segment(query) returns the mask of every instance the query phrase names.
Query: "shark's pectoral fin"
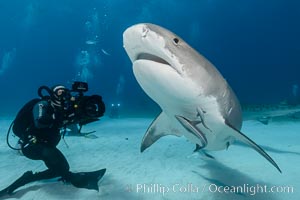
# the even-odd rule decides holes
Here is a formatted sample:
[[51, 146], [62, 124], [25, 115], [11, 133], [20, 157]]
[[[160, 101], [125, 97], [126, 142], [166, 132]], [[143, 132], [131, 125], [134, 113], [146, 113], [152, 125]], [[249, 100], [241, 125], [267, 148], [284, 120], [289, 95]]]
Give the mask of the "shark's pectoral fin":
[[189, 120], [184, 117], [177, 115], [175, 117], [181, 124], [186, 130], [192, 134], [192, 136], [191, 140], [194, 141], [196, 140], [199, 147], [196, 149], [198, 150], [203, 148], [207, 146], [207, 140], [205, 135], [196, 125], [202, 122], [193, 122]]
[[259, 146], [253, 141], [245, 135], [240, 131], [238, 130], [234, 127], [227, 121], [225, 121], [225, 123], [229, 128], [233, 130], [232, 133], [233, 133], [235, 138], [236, 138], [242, 142], [246, 144], [247, 144], [253, 148], [264, 157], [281, 173], [282, 173], [279, 167], [273, 159]]
[[166, 135], [170, 135], [169, 134], [180, 136], [175, 130], [172, 130], [170, 120], [167, 115], [163, 112], [161, 112], [159, 116], [157, 116], [148, 128], [142, 140], [141, 147], [141, 152], [142, 152], [149, 147], [154, 143], [160, 138]]

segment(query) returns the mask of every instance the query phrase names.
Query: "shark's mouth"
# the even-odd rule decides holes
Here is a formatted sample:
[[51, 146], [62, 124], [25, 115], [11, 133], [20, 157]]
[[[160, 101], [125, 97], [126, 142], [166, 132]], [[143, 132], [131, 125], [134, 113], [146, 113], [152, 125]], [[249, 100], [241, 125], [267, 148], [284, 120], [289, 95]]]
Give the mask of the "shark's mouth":
[[141, 60], [145, 60], [150, 61], [164, 65], [165, 65], [171, 68], [177, 72], [179, 74], [181, 74], [174, 66], [164, 59], [158, 56], [152, 54], [146, 53], [139, 53], [135, 61]]
[[142, 53], [138, 55], [136, 60], [148, 60], [159, 63], [164, 64], [171, 66], [172, 65], [165, 60], [160, 57], [157, 56], [152, 54], [146, 53]]

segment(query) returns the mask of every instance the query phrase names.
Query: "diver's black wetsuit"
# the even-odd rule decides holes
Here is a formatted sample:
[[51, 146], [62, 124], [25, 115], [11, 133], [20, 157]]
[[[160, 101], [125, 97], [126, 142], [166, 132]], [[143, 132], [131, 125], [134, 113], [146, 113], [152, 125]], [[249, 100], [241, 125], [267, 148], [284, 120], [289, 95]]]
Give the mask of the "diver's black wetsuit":
[[98, 177], [84, 176], [88, 173], [73, 173], [69, 171], [69, 165], [66, 159], [59, 149], [55, 148], [61, 139], [60, 128], [64, 125], [62, 115], [60, 111], [55, 109], [48, 101], [42, 100], [34, 105], [32, 112], [32, 116], [27, 116], [33, 118], [33, 123], [29, 126], [24, 134], [27, 135], [21, 145], [22, 154], [28, 158], [34, 160], [42, 160], [48, 168], [47, 170], [33, 174], [32, 171], [27, 171], [18, 179], [12, 184], [0, 192], [0, 196], [4, 194], [11, 194], [18, 188], [30, 182], [58, 177], [61, 177], [65, 181], [70, 183], [77, 187], [98, 190], [98, 184], [97, 186]]
[[65, 179], [69, 179], [70, 174], [69, 169], [69, 165], [66, 159], [62, 153], [56, 148], [61, 138], [60, 133], [60, 129], [63, 125], [61, 121], [63, 120], [60, 110], [55, 110], [50, 104], [50, 102], [44, 100], [35, 104], [33, 108], [32, 115], [34, 123], [28, 128], [27, 135], [28, 135], [22, 145], [22, 151], [25, 156], [30, 159], [35, 160], [43, 160], [48, 169], [45, 173], [41, 172], [37, 175], [42, 179], [44, 179], [44, 173], [47, 178], [51, 178], [60, 176]]
[[51, 178], [60, 176], [67, 180], [69, 179], [70, 174], [69, 169], [69, 165], [66, 159], [62, 153], [56, 147], [59, 142], [61, 138], [60, 133], [60, 129], [62, 125], [62, 115], [60, 111], [53, 108], [48, 101], [41, 101], [34, 106], [32, 111], [33, 119], [34, 124], [28, 129], [29, 137], [32, 141], [29, 139], [22, 144], [22, 151], [25, 156], [30, 159], [35, 160], [43, 160], [48, 169], [43, 173], [39, 173], [40, 178], [44, 178], [43, 176], [45, 173], [46, 178]]

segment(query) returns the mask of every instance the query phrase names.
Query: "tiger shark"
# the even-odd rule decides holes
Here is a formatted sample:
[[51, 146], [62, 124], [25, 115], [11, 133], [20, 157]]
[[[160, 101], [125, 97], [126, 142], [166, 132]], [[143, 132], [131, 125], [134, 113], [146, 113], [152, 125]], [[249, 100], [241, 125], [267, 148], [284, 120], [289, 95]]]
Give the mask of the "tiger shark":
[[123, 45], [132, 63], [134, 76], [141, 87], [149, 97], [153, 99], [160, 107], [162, 111], [159, 115], [151, 124], [147, 130], [142, 140], [141, 147], [141, 152], [148, 148], [160, 138], [167, 135], [185, 136], [190, 141], [198, 146], [198, 148], [205, 150], [221, 150], [226, 149], [235, 141], [240, 141], [252, 147], [272, 164], [280, 172], [280, 168], [275, 162], [262, 148], [240, 131], [242, 126], [242, 113], [239, 101], [231, 88], [217, 69], [205, 57], [201, 55], [175, 34], [164, 28], [153, 24], [142, 23], [134, 25], [126, 29], [123, 34]]

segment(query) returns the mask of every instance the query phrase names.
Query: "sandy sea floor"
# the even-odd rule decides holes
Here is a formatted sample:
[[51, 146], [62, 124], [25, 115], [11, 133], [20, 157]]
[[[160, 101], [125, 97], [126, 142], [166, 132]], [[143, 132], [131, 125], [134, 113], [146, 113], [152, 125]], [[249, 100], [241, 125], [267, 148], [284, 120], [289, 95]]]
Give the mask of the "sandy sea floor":
[[[300, 196], [300, 175], [299, 171], [300, 161], [300, 122], [282, 121], [271, 122], [268, 126], [255, 121], [245, 121], [242, 131], [257, 143], [262, 146], [277, 163], [282, 170], [282, 175], [259, 154], [250, 148], [242, 145], [235, 145], [224, 151], [208, 152], [216, 158], [211, 159], [199, 153], [193, 153], [194, 146], [183, 137], [167, 136], [161, 139], [144, 152], [140, 154], [140, 142], [146, 130], [152, 119], [148, 118], [138, 118], [110, 119], [105, 117], [101, 121], [93, 123], [83, 128], [83, 132], [96, 130], [97, 139], [73, 136], [64, 137], [69, 147], [62, 140], [58, 146], [68, 160], [73, 172], [98, 170], [96, 169], [107, 168], [107, 172], [99, 184], [99, 192], [90, 190], [76, 188], [69, 184], [65, 184], [56, 180], [48, 180], [31, 183], [18, 189], [13, 196], [7, 196], [3, 199], [39, 200], [82, 199], [152, 199], [196, 199], [217, 200], [248, 199], [263, 200], [267, 199], [280, 200], [297, 200]], [[46, 169], [43, 162], [30, 160], [10, 149], [6, 144], [6, 133], [11, 120], [1, 119], [0, 124], [0, 159], [0, 189], [4, 188], [28, 170], [39, 171]]]

